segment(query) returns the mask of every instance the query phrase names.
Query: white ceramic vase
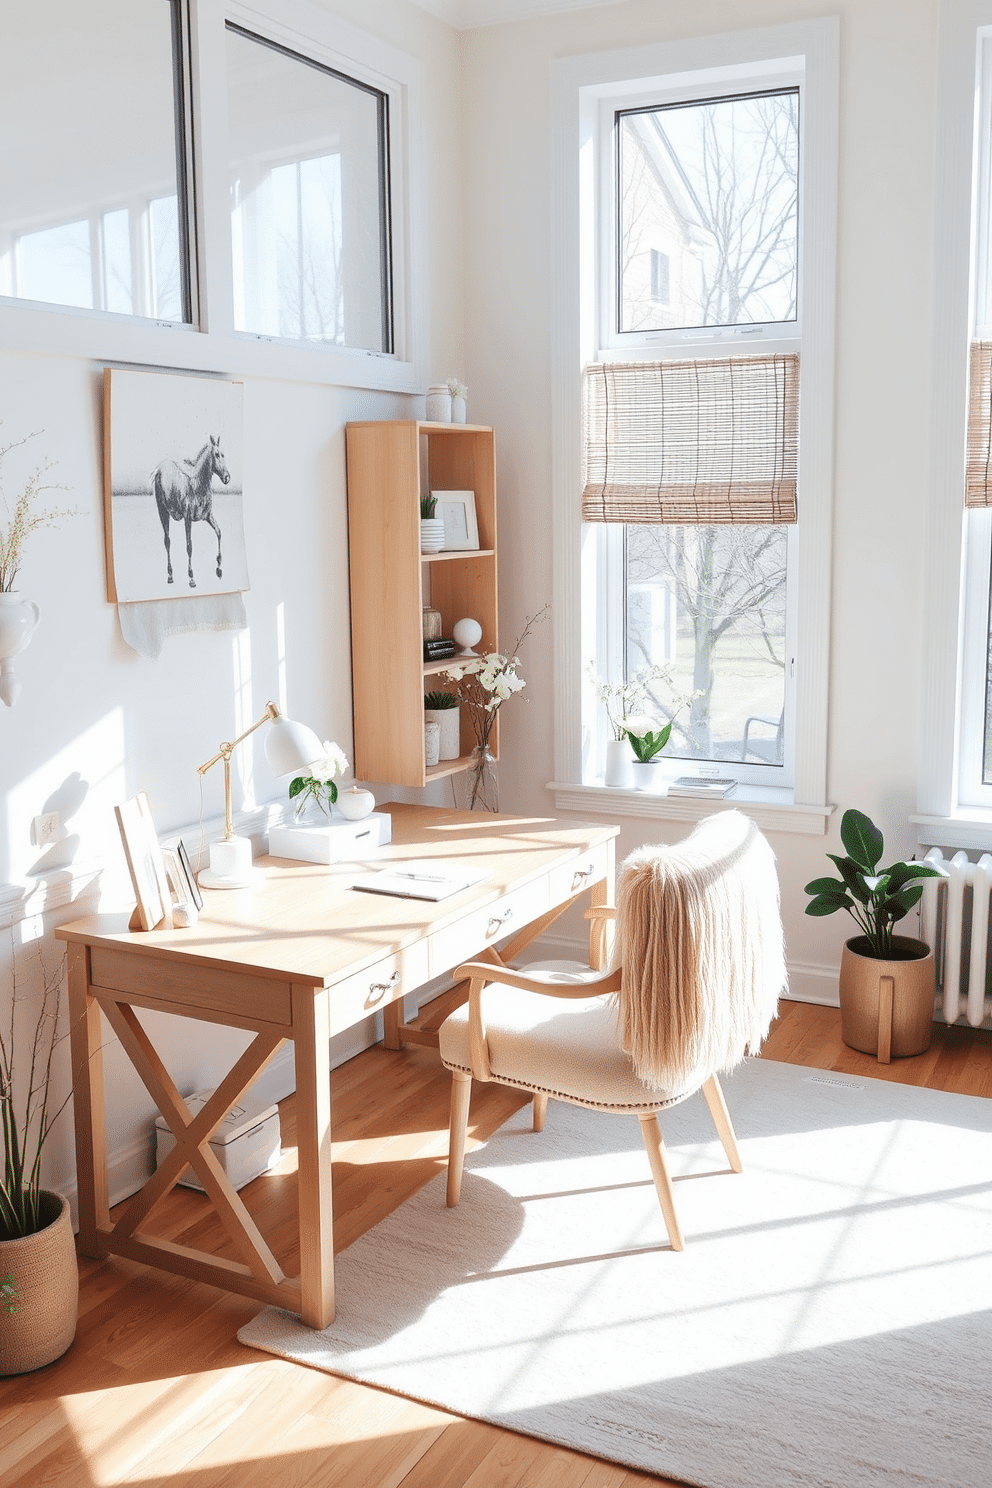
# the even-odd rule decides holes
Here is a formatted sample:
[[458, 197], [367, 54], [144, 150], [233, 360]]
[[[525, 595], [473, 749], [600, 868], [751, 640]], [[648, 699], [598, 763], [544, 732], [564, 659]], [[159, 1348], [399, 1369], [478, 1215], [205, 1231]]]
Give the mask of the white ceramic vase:
[[661, 762], [653, 761], [644, 762], [634, 759], [629, 763], [635, 789], [659, 795], [667, 795], [667, 782], [665, 778], [665, 768]]
[[425, 709], [425, 721], [436, 723], [439, 728], [439, 761], [459, 759], [460, 751], [460, 707], [451, 708], [443, 709]]
[[453, 394], [451, 402], [451, 422], [457, 424], [465, 424], [467, 413], [466, 397]]
[[8, 707], [13, 706], [20, 691], [20, 684], [15, 677], [11, 665], [11, 660], [27, 646], [40, 619], [40, 609], [35, 602], [24, 598], [16, 591], [0, 593], [0, 698]]
[[604, 782], [606, 786], [617, 788], [631, 788], [632, 784], [631, 766], [633, 762], [629, 742], [625, 738], [620, 740], [610, 739], [606, 745], [606, 758]]
[[420, 538], [421, 552], [431, 554], [439, 552], [444, 548], [444, 522], [439, 518], [422, 519], [420, 521]]

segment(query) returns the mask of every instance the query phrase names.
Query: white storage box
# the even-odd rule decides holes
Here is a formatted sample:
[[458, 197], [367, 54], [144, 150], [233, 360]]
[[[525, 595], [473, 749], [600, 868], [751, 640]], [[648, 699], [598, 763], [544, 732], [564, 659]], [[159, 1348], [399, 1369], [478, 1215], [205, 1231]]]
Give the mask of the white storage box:
[[[238, 1189], [281, 1161], [279, 1114], [277, 1107], [252, 1098], [250, 1091], [240, 1104], [235, 1105], [210, 1139], [210, 1145], [233, 1188]], [[156, 1121], [157, 1164], [161, 1163], [175, 1145], [175, 1137], [164, 1116], [159, 1116]], [[185, 1102], [194, 1116], [214, 1092], [208, 1089], [188, 1097]], [[205, 1192], [197, 1175], [187, 1166], [178, 1181], [183, 1186]]]
[[388, 813], [374, 812], [359, 821], [348, 820], [334, 812], [326, 825], [288, 825], [271, 827], [269, 831], [269, 852], [271, 856], [304, 860], [316, 863], [329, 864], [348, 859], [362, 859], [379, 846], [391, 841], [391, 817]]

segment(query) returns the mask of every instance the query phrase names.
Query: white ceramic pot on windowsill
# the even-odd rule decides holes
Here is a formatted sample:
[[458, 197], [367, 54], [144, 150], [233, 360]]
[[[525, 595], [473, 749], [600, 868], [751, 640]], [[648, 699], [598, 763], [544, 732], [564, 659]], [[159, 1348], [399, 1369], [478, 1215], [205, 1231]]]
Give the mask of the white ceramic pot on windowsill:
[[667, 782], [664, 765], [658, 761], [652, 761], [644, 762], [634, 759], [631, 763], [630, 767], [635, 789], [657, 795], [667, 795]]

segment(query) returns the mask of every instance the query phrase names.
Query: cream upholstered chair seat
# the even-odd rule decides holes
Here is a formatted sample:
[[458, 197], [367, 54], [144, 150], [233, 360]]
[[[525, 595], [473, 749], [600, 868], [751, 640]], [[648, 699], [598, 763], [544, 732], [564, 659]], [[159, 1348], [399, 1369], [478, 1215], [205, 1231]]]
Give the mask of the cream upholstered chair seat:
[[[447, 1017], [440, 1030], [440, 1057], [452, 1074], [447, 1205], [459, 1203], [472, 1080], [493, 1081], [533, 1093], [533, 1130], [542, 1131], [549, 1098], [638, 1118], [672, 1248], [684, 1248], [657, 1113], [701, 1090], [733, 1171], [742, 1166], [718, 1074], [758, 1051], [786, 982], [775, 858], [751, 820], [733, 809], [703, 820], [681, 844], [640, 849], [621, 865], [618, 886], [616, 965], [606, 973], [555, 961], [516, 969], [495, 961], [468, 963], [455, 973], [469, 983], [469, 1002]], [[606, 909], [589, 910], [599, 937]]]
[[[491, 1080], [595, 1109], [636, 1114], [673, 1104], [699, 1089], [701, 1080], [690, 1078], [678, 1089], [662, 1093], [648, 1088], [634, 1072], [631, 1060], [619, 1047], [615, 1008], [609, 995], [586, 997], [579, 1001], [552, 999], [545, 994], [493, 982], [481, 992], [481, 1009], [485, 1025]], [[472, 1076], [468, 1004], [449, 1015], [440, 1031], [440, 1057], [447, 1068]], [[548, 976], [546, 985], [579, 985], [602, 976], [589, 970], [584, 975]], [[544, 967], [527, 966], [525, 974], [544, 981]]]

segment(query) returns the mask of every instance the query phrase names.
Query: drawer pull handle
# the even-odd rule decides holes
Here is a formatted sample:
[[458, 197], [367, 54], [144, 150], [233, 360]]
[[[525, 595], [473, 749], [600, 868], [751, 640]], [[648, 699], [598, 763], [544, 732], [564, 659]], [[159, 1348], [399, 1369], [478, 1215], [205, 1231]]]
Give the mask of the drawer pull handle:
[[393, 972], [388, 981], [371, 983], [369, 989], [369, 996], [366, 1000], [365, 1007], [374, 1006], [382, 997], [399, 983], [401, 974], [398, 970]]
[[487, 935], [493, 935], [514, 916], [512, 907], [508, 907], [499, 915], [495, 915], [490, 918], [487, 929]]
[[584, 880], [591, 877], [595, 871], [595, 865], [592, 861], [584, 868], [579, 868], [574, 871], [572, 889], [578, 888]]

